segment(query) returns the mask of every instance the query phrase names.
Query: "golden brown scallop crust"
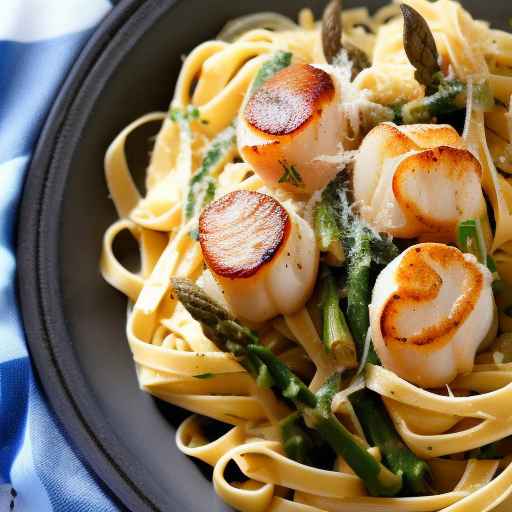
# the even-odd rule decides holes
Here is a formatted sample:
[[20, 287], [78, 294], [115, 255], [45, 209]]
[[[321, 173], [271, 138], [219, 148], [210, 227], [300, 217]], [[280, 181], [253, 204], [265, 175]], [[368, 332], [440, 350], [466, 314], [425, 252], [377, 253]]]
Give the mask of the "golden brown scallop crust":
[[390, 158], [394, 158], [406, 152], [419, 149], [417, 145], [395, 125], [391, 123], [385, 122], [377, 125], [367, 134], [363, 142], [365, 150], [372, 148], [380, 153], [380, 157], [382, 160]]
[[[484, 285], [483, 276], [474, 263], [467, 261], [458, 249], [442, 244], [429, 243], [419, 246], [405, 254], [397, 269], [396, 278], [399, 287], [397, 292], [389, 299], [384, 308], [381, 318], [381, 330], [386, 345], [393, 343], [413, 345], [424, 350], [436, 349], [440, 348], [450, 341], [458, 328], [468, 317], [475, 307]], [[425, 328], [417, 335], [406, 337], [400, 336], [396, 329], [397, 319], [403, 309], [410, 310], [425, 302], [432, 302], [437, 296], [443, 283], [442, 279], [430, 265], [428, 259], [445, 268], [455, 264], [463, 267], [465, 274], [465, 286], [466, 290], [443, 319], [434, 325]]]
[[[415, 220], [432, 231], [453, 231], [456, 227], [456, 221], [442, 221], [422, 210], [417, 204], [414, 198], [408, 197], [406, 184], [407, 180], [417, 172], [428, 174], [443, 172], [447, 179], [455, 181], [464, 181], [466, 173], [474, 173], [480, 181], [482, 171], [480, 163], [468, 150], [445, 146], [439, 146], [432, 149], [426, 150], [404, 159], [398, 166], [394, 174], [392, 182], [392, 190], [397, 201], [406, 216]], [[457, 197], [453, 197], [454, 202], [457, 202]]]
[[452, 126], [448, 125], [418, 124], [413, 125], [404, 125], [400, 127], [400, 130], [415, 144], [422, 149], [427, 149], [439, 146], [439, 145], [450, 146], [460, 148], [466, 148], [463, 140], [458, 133]]
[[322, 70], [307, 64], [294, 64], [280, 71], [261, 86], [248, 101], [244, 112], [244, 116], [249, 125], [266, 135], [279, 136], [289, 135], [303, 128], [317, 116], [320, 115], [324, 104], [332, 100], [335, 94], [335, 89], [332, 79], [329, 74]]
[[199, 217], [199, 238], [204, 258], [208, 266], [215, 274], [227, 278], [247, 278], [252, 276], [275, 257], [288, 238], [292, 226], [288, 212], [272, 196], [252, 191], [235, 191], [225, 195], [207, 207]]

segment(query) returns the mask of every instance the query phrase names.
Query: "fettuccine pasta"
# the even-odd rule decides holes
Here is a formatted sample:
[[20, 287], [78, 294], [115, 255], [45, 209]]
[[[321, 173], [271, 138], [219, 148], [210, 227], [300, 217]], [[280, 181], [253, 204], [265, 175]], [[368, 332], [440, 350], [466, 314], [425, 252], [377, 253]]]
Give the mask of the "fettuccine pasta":
[[[193, 413], [175, 433], [179, 450], [212, 466], [213, 487], [219, 496], [237, 510], [255, 512], [355, 512], [370, 511], [463, 512], [506, 511], [512, 506], [512, 338], [512, 110], [512, 36], [474, 18], [453, 0], [403, 0], [427, 24], [438, 52], [437, 78], [421, 79], [404, 34], [411, 11], [400, 12], [400, 1], [371, 14], [363, 7], [335, 13], [337, 21], [316, 20], [308, 8], [298, 13], [298, 23], [273, 13], [242, 18], [229, 23], [217, 39], [200, 44], [185, 57], [169, 111], [150, 113], [128, 125], [109, 146], [105, 159], [106, 183], [119, 218], [104, 234], [100, 266], [104, 279], [128, 298], [126, 333], [142, 390]], [[139, 191], [130, 172], [125, 148], [129, 134], [146, 123], [161, 123], [146, 172], [145, 192]], [[223, 322], [236, 322], [235, 331], [215, 331], [215, 321], [190, 307], [178, 292], [179, 279], [198, 285], [220, 307]], [[414, 485], [367, 418], [372, 415], [371, 401], [387, 423], [381, 427], [401, 442], [398, 451], [422, 466], [424, 487]], [[339, 427], [348, 444], [338, 448], [316, 420], [323, 391], [335, 374], [341, 381], [322, 418]], [[114, 242], [125, 231], [139, 244], [140, 270], [123, 267]], [[338, 202], [343, 195], [327, 195], [340, 175], [349, 180], [352, 205], [321, 209], [328, 199]], [[393, 246], [390, 236], [398, 238], [399, 256], [361, 258], [374, 239]], [[308, 386], [306, 391], [280, 385], [272, 356]], [[290, 448], [295, 441], [304, 450], [306, 436], [315, 442], [312, 458]], [[372, 464], [382, 469], [375, 485], [363, 475]], [[334, 321], [345, 337], [327, 332], [328, 321]], [[233, 332], [255, 338], [248, 348]], [[477, 226], [475, 238], [463, 239], [468, 226]], [[338, 220], [360, 227], [332, 229]], [[292, 436], [283, 426], [293, 416]], [[364, 289], [360, 273], [369, 268]], [[448, 315], [436, 328], [439, 313]]]

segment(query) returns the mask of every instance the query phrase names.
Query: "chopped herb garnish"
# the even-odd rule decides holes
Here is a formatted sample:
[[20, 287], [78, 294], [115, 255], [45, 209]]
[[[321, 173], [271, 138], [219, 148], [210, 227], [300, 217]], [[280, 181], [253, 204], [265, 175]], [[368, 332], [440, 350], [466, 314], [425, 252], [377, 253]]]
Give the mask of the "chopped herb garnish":
[[177, 108], [172, 108], [170, 111], [169, 116], [172, 122], [177, 122], [183, 119], [183, 114], [181, 110]]
[[212, 373], [204, 373], [202, 374], [194, 375], [194, 378], [199, 379], [210, 379], [214, 377], [214, 374]]
[[170, 119], [174, 122], [178, 122], [188, 120], [194, 120], [199, 119], [200, 115], [199, 109], [195, 106], [189, 105], [186, 109], [182, 109], [174, 107], [170, 109], [169, 115]]
[[283, 174], [278, 181], [280, 183], [288, 183], [299, 188], [303, 188], [304, 184], [301, 175], [295, 166], [289, 164], [285, 161], [279, 161], [280, 165], [282, 166], [284, 170]]
[[208, 204], [213, 200], [215, 196], [216, 186], [215, 181], [210, 176], [207, 182], [206, 189], [204, 197], [203, 202], [204, 205]]
[[231, 150], [235, 149], [235, 130], [233, 126], [230, 126], [215, 138], [207, 149], [200, 168], [191, 178], [185, 208], [185, 217], [187, 221], [199, 214], [202, 209], [214, 199], [216, 190], [216, 181], [212, 175], [212, 172], [217, 165], [221, 163]]
[[200, 116], [200, 112], [198, 108], [194, 106], [189, 106], [188, 111], [188, 115], [189, 119], [198, 119]]
[[292, 58], [292, 52], [277, 51], [270, 59], [263, 63], [256, 76], [252, 84], [250, 91], [251, 95], [258, 89], [270, 78], [278, 72], [290, 65]]

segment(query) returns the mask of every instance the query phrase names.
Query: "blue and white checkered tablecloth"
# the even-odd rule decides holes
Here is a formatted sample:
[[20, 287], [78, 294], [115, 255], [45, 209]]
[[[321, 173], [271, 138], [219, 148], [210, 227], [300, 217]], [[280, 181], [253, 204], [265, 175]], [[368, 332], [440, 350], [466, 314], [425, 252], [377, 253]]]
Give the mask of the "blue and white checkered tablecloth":
[[49, 408], [35, 380], [24, 337], [16, 298], [15, 277], [16, 272], [15, 245], [16, 214], [25, 174], [44, 120], [72, 64], [95, 27], [113, 6], [106, 0], [0, 0], [0, 511], [35, 512], [63, 511], [78, 512], [104, 512], [117, 510], [104, 488], [92, 475], [67, 438], [62, 428]]

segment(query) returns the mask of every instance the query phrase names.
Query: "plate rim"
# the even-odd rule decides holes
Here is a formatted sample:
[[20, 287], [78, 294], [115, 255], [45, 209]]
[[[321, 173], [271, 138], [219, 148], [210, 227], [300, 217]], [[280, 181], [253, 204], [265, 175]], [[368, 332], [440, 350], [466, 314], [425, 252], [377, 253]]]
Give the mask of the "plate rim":
[[[81, 392], [76, 394], [77, 382], [71, 386], [62, 363], [63, 355], [62, 349], [67, 343], [66, 365], [75, 371], [74, 378], [85, 382], [78, 362], [72, 351], [72, 342], [66, 330], [53, 315], [60, 310], [60, 286], [58, 282], [58, 261], [50, 265], [45, 256], [49, 245], [53, 247], [53, 252], [57, 254], [58, 232], [54, 223], [49, 222], [49, 202], [53, 203], [51, 210], [55, 211], [54, 185], [58, 183], [54, 166], [63, 153], [61, 142], [65, 139], [67, 122], [81, 116], [78, 109], [73, 108], [80, 97], [80, 92], [86, 88], [89, 75], [102, 65], [102, 56], [114, 47], [121, 45], [125, 52], [167, 11], [183, 0], [121, 0], [102, 20], [85, 43], [52, 104], [31, 157], [23, 187], [16, 230], [17, 292], [24, 333], [31, 358], [37, 370], [34, 374], [59, 421], [72, 441], [74, 450], [110, 492], [110, 496], [117, 505], [142, 512], [160, 512], [156, 497], [159, 493], [144, 475], [143, 468], [123, 455], [122, 445], [115, 434], [106, 428], [99, 428], [98, 420], [87, 420], [82, 411], [87, 410], [87, 418], [97, 418], [100, 411], [87, 387], [81, 385]], [[122, 32], [129, 29], [136, 30], [137, 36], [128, 41], [122, 37]]]

